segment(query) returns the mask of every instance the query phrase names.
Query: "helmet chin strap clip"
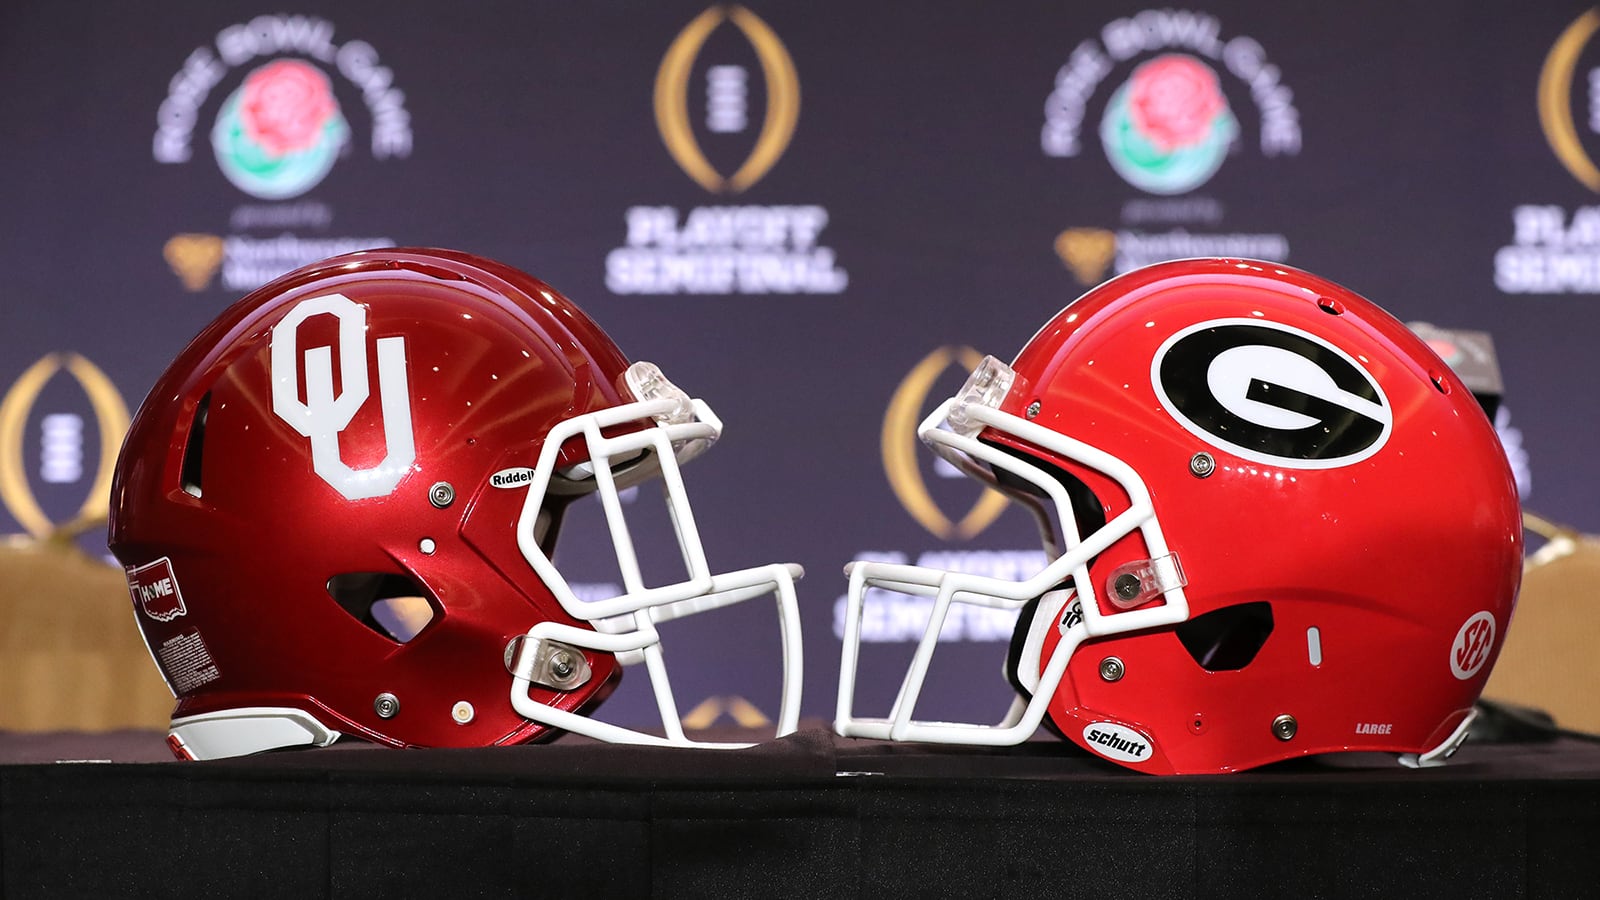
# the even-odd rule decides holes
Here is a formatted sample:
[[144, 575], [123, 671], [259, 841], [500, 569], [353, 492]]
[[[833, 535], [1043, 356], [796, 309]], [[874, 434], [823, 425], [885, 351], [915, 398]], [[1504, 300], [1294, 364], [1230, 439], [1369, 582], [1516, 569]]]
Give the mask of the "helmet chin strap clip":
[[592, 670], [580, 649], [554, 640], [532, 638], [527, 635], [516, 635], [507, 645], [504, 655], [506, 668], [513, 676], [544, 687], [561, 691], [570, 691], [587, 683], [592, 676]]
[[1172, 553], [1158, 558], [1131, 561], [1116, 568], [1108, 577], [1106, 583], [1106, 597], [1117, 608], [1125, 610], [1137, 607], [1175, 588], [1186, 586], [1187, 580], [1176, 554]]

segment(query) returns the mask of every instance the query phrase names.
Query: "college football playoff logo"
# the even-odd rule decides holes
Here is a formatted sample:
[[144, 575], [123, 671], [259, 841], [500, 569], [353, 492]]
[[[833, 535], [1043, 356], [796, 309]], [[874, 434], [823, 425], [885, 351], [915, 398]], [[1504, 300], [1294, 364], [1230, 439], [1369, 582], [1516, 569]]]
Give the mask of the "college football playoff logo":
[[[718, 5], [701, 12], [675, 39], [662, 60], [655, 85], [654, 100], [656, 119], [664, 144], [680, 167], [706, 190], [715, 193], [739, 193], [750, 187], [766, 174], [786, 150], [795, 129], [799, 108], [799, 85], [794, 65], [782, 42], [764, 21], [744, 7]], [[748, 157], [731, 175], [725, 176], [716, 171], [701, 148], [690, 125], [688, 97], [691, 71], [708, 37], [725, 21], [733, 24], [749, 42], [759, 60], [766, 89], [766, 111], [760, 133]], [[744, 84], [740, 74], [736, 92], [742, 97]]]
[[[1591, 9], [1574, 20], [1560, 36], [1549, 52], [1541, 70], [1538, 86], [1538, 113], [1545, 136], [1557, 158], [1573, 177], [1593, 191], [1600, 191], [1600, 171], [1581, 142], [1573, 114], [1571, 96], [1580, 56], [1600, 26], [1600, 9]], [[1592, 73], [1588, 83], [1593, 84]]]
[[982, 360], [982, 355], [972, 347], [939, 347], [919, 361], [896, 389], [885, 416], [881, 438], [884, 468], [892, 489], [908, 513], [933, 535], [946, 540], [971, 538], [988, 528], [1004, 511], [1008, 501], [1004, 495], [987, 487], [959, 521], [947, 516], [936, 503], [918, 464], [919, 442], [917, 429], [934, 384], [947, 369], [957, 365], [962, 373], [973, 371]]
[[[44, 539], [57, 532], [74, 533], [105, 520], [109, 512], [109, 495], [117, 454], [131, 419], [121, 394], [105, 373], [87, 359], [75, 353], [50, 353], [39, 359], [21, 375], [0, 401], [0, 500], [23, 529], [36, 538]], [[64, 369], [86, 393], [99, 431], [100, 461], [81, 507], [69, 521], [57, 523], [44, 511], [28, 480], [24, 456], [24, 431], [37, 401], [52, 378]], [[64, 436], [67, 454], [82, 453], [81, 421], [70, 415], [65, 419], [78, 425]], [[49, 454], [51, 416], [45, 416], [45, 455]], [[57, 479], [46, 473], [46, 481], [76, 481], [76, 476]]]

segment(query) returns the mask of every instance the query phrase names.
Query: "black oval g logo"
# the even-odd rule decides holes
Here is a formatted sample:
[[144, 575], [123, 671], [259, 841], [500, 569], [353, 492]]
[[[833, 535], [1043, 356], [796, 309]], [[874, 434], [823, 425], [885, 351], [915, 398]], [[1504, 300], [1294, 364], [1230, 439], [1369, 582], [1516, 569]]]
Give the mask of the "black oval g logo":
[[1285, 325], [1249, 319], [1226, 319], [1200, 323], [1180, 331], [1162, 344], [1152, 363], [1152, 382], [1161, 404], [1184, 428], [1214, 446], [1251, 461], [1299, 469], [1323, 469], [1353, 464], [1372, 456], [1384, 445], [1392, 429], [1392, 410], [1376, 380], [1353, 357], [1319, 337]]

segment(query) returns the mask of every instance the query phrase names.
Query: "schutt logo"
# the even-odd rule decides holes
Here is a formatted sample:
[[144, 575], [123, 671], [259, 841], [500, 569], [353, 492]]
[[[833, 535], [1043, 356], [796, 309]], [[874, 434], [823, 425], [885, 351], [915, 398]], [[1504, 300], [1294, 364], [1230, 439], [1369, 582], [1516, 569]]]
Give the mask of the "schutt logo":
[[1148, 738], [1136, 731], [1110, 722], [1094, 722], [1084, 728], [1083, 737], [1090, 749], [1111, 759], [1126, 762], [1142, 762], [1151, 758], [1152, 752]]

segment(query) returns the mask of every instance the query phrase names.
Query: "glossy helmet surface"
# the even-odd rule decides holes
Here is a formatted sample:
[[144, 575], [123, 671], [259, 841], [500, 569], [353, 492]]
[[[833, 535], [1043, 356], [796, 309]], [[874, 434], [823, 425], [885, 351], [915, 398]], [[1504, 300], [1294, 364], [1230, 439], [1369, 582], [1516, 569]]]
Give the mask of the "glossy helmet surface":
[[[1371, 302], [1332, 282], [1286, 266], [1245, 260], [1187, 260], [1150, 266], [1105, 283], [1062, 310], [1031, 339], [1010, 367], [990, 357], [919, 429], [932, 450], [1037, 511], [1051, 562], [1033, 578], [1010, 581], [919, 567], [867, 562], [851, 565], [837, 725], [843, 735], [999, 745], [1026, 740], [1045, 719], [1063, 737], [1108, 760], [1150, 773], [1209, 773], [1244, 769], [1297, 756], [1349, 750], [1393, 752], [1412, 765], [1441, 762], [1462, 740], [1511, 618], [1521, 574], [1522, 540], [1517, 493], [1497, 435], [1469, 391], [1422, 341]], [[920, 721], [914, 713], [942, 622], [952, 602], [1021, 610], [1005, 671], [1018, 693], [1009, 714], [991, 725]], [[893, 709], [886, 718], [858, 718], [853, 711], [862, 608], [868, 587], [934, 596], [933, 615]]]
[[[209, 758], [298, 745], [325, 745], [343, 734], [390, 746], [478, 746], [526, 742], [570, 731], [609, 741], [690, 745], [678, 720], [655, 623], [764, 595], [777, 597], [785, 673], [777, 733], [796, 727], [800, 685], [799, 627], [793, 587], [800, 567], [777, 564], [721, 574], [709, 571], [677, 467], [715, 442], [722, 426], [708, 407], [670, 384], [650, 363], [632, 363], [591, 319], [553, 288], [511, 267], [451, 250], [395, 249], [348, 254], [292, 272], [237, 302], [201, 333], [160, 378], [135, 418], [119, 458], [113, 488], [110, 546], [126, 568], [139, 628], [176, 698], [169, 744], [180, 757]], [[580, 599], [551, 560], [559, 524], [567, 504], [593, 493], [602, 501], [624, 587], [618, 596]], [[646, 586], [629, 537], [617, 491], [658, 477], [675, 524], [685, 575], [676, 583]], [[619, 727], [591, 717], [627, 665], [640, 661], [649, 673], [665, 736]]]

